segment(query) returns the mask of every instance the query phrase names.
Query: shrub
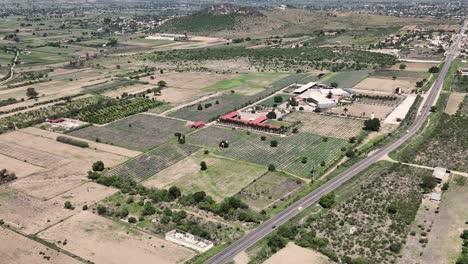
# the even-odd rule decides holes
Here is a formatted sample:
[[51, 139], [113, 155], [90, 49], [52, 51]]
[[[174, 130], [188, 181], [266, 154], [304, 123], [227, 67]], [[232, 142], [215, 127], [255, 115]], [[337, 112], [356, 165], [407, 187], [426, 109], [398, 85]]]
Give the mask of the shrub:
[[129, 223], [135, 224], [137, 221], [138, 220], [134, 217], [129, 217], [128, 220]]
[[203, 170], [207, 170], [207, 165], [205, 161], [202, 161], [200, 164], [200, 170], [205, 171]]
[[94, 164], [93, 162], [92, 169], [94, 172], [99, 171], [103, 171], [105, 168], [105, 166], [103, 162], [101, 161], [96, 161]]
[[65, 201], [64, 206], [65, 209], [73, 210], [74, 208], [70, 201]]
[[85, 148], [89, 147], [89, 144], [87, 142], [63, 136], [59, 136], [55, 139], [59, 142], [76, 146], [83, 148]]
[[272, 164], [271, 163], [268, 167], [268, 170], [271, 171], [275, 171], [276, 169], [276, 167]]
[[323, 196], [320, 198], [319, 203], [322, 207], [326, 208], [330, 208], [334, 205], [335, 201], [335, 194], [332, 192], [328, 194], [324, 196]]
[[270, 146], [273, 147], [277, 147], [278, 145], [278, 141], [277, 140], [273, 140], [270, 142]]

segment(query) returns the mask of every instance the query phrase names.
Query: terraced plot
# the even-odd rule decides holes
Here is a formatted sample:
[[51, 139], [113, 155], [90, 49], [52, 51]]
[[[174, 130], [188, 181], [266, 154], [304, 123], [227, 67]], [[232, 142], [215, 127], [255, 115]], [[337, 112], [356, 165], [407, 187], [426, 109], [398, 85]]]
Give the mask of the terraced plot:
[[136, 150], [148, 150], [160, 145], [172, 138], [176, 132], [185, 133], [188, 129], [185, 122], [178, 120], [152, 115], [144, 114], [139, 114], [118, 121], [102, 127], [94, 126], [88, 127], [71, 132], [70, 135], [87, 139], [94, 141], [98, 141], [123, 147]]
[[60, 162], [66, 160], [62, 157], [51, 153], [30, 148], [20, 145], [4, 141], [0, 141], [0, 145], [1, 153], [2, 154], [11, 158], [19, 160], [41, 167], [47, 167], [52, 166]]
[[[249, 135], [231, 143], [229, 148], [216, 151], [216, 154], [235, 159], [243, 160], [267, 166], [273, 164], [277, 169], [303, 177], [309, 177], [313, 168], [316, 174], [323, 171], [337, 159], [341, 154], [340, 148], [347, 146], [347, 140], [335, 138], [327, 138], [327, 140], [320, 136], [314, 134], [302, 133], [283, 138], [269, 136], [265, 141], [261, 141], [261, 135], [253, 133]], [[270, 147], [270, 141], [275, 139], [278, 143], [278, 147]], [[303, 157], [307, 159], [306, 163], [301, 162]]]
[[205, 146], [212, 147], [218, 147], [219, 143], [224, 140], [229, 141], [227, 142], [232, 142], [238, 139], [243, 135], [247, 135], [245, 132], [233, 129], [220, 127], [216, 126], [210, 126], [205, 129], [199, 130], [192, 134], [188, 138], [188, 142], [192, 144]]
[[339, 138], [347, 139], [351, 137], [357, 136], [362, 130], [363, 124], [363, 120], [342, 117], [330, 116], [316, 114], [304, 112], [294, 112], [284, 117], [284, 120], [290, 122], [301, 121], [303, 125], [298, 129], [303, 132], [316, 134], [324, 136], [329, 136]]
[[168, 144], [157, 148], [149, 152], [145, 153], [118, 166], [106, 173], [106, 176], [116, 176], [120, 177], [131, 178], [137, 181], [141, 181], [150, 177], [183, 159], [189, 156], [201, 148], [193, 145], [183, 144]]

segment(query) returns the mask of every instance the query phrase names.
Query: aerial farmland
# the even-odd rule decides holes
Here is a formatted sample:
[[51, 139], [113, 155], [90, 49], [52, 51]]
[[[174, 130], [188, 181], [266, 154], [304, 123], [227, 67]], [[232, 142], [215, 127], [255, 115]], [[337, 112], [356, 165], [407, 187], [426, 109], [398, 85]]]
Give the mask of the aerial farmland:
[[[5, 263], [211, 263], [418, 263], [466, 263], [462, 230], [466, 230], [466, 206], [462, 202], [468, 189], [466, 154], [467, 99], [466, 95], [467, 43], [464, 3], [452, 3], [448, 9], [435, 3], [422, 10], [418, 4], [382, 3], [386, 10], [359, 4], [349, 6], [336, 0], [323, 5], [293, 1], [286, 6], [278, 1], [242, 1], [242, 5], [212, 3], [208, 0], [197, 4], [180, 1], [33, 1], [0, 1], [0, 237], [0, 253]], [[438, 247], [438, 239], [449, 245], [446, 250]]]

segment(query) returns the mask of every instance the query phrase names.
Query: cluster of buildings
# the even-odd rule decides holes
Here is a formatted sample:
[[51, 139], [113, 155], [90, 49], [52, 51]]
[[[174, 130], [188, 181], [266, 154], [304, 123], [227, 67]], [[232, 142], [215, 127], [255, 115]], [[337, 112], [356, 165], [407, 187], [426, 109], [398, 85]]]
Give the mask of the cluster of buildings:
[[214, 246], [214, 245], [211, 241], [207, 240], [186, 232], [179, 230], [175, 229], [170, 231], [165, 234], [165, 239], [169, 241], [195, 250], [200, 252], [204, 252], [208, 250]]
[[[414, 47], [429, 48], [433, 50], [437, 50], [441, 48], [445, 50], [450, 46], [450, 42], [453, 35], [452, 30], [442, 30], [440, 34], [434, 34], [429, 31], [418, 27], [414, 25], [402, 27], [402, 31], [409, 31], [408, 33], [402, 34], [392, 34], [387, 37], [383, 40], [372, 46], [379, 48], [394, 48], [398, 49], [402, 47], [408, 47], [413, 41], [420, 42], [415, 44]], [[458, 29], [458, 24], [454, 26]], [[445, 27], [451, 27], [450, 25]]]
[[295, 100], [308, 102], [309, 103], [313, 103], [316, 107], [323, 108], [330, 108], [335, 107], [342, 103], [347, 103], [352, 102], [350, 98], [352, 94], [344, 89], [338, 88], [330, 87], [326, 85], [315, 82], [311, 82], [301, 86], [295, 90], [293, 92]]
[[240, 126], [271, 132], [277, 133], [281, 132], [282, 128], [280, 126], [268, 124], [264, 122], [268, 120], [267, 116], [263, 116], [263, 115], [254, 119], [255, 120], [250, 120], [242, 119], [240, 113], [235, 111], [220, 117], [219, 120], [220, 122], [230, 124], [234, 124]]

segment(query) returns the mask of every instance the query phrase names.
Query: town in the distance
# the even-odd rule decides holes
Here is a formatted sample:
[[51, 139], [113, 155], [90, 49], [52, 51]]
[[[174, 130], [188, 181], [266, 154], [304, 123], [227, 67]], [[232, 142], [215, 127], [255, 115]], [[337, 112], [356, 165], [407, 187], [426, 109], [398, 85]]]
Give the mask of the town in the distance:
[[11, 264], [367, 264], [468, 264], [468, 0], [411, 1], [395, 0], [190, 0], [0, 0], [0, 263]]

